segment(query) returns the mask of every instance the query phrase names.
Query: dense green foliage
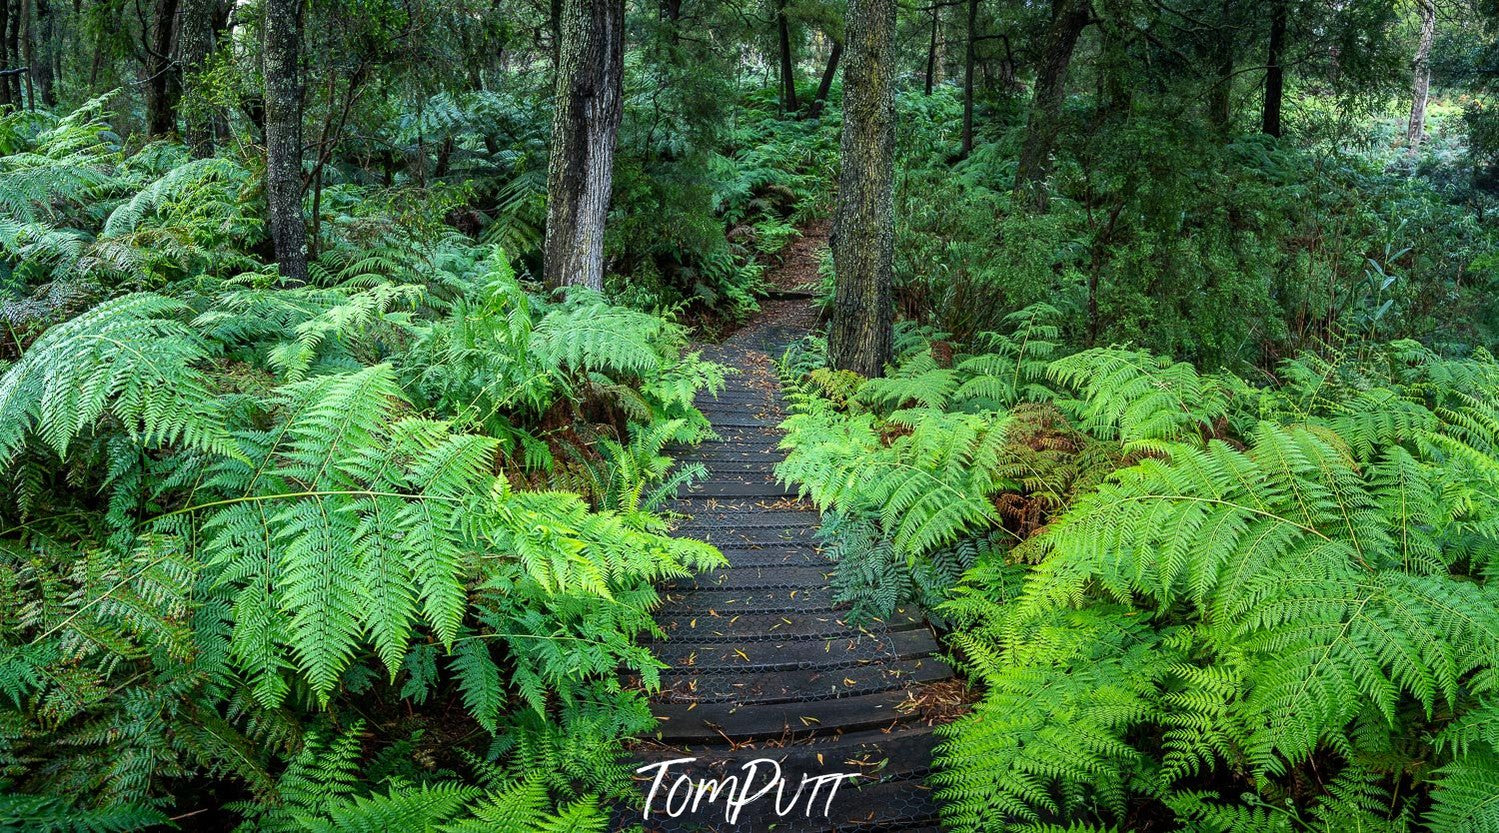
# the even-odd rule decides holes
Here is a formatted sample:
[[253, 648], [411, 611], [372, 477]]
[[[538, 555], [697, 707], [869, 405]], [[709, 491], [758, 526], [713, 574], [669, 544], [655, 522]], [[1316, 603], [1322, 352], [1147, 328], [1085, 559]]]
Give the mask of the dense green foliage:
[[[500, 0], [150, 0], [0, 0], [0, 611], [0, 829], [104, 831], [180, 827], [281, 831], [604, 831], [630, 790], [625, 744], [654, 728], [658, 584], [722, 563], [707, 544], [671, 536], [666, 502], [704, 470], [676, 465], [668, 452], [712, 433], [693, 401], [726, 373], [695, 350], [799, 292], [820, 257], [822, 288], [810, 302], [827, 317], [838, 277], [820, 240], [838, 201], [846, 2], [670, 0], [623, 3], [621, 110], [602, 236], [603, 290], [542, 290], [562, 4]], [[954, 831], [1490, 831], [1499, 822], [1499, 254], [1499, 111], [1493, 106], [1499, 4], [1437, 0], [1421, 54], [1424, 0], [948, 0], [899, 6], [894, 64], [875, 68], [896, 87], [893, 287], [897, 360], [877, 379], [830, 367], [820, 331], [780, 358], [790, 413], [781, 476], [827, 512], [820, 534], [837, 598], [865, 619], [921, 602], [973, 687], [969, 712], [944, 727], [934, 786]], [[288, 276], [272, 220], [269, 103], [295, 114], [290, 212], [304, 221], [308, 280]], [[268, 53], [276, 9], [297, 9], [289, 63]], [[1408, 120], [1426, 66], [1433, 87], [1414, 138]], [[274, 70], [292, 67], [294, 93], [274, 102]]]
[[[651, 724], [639, 692], [623, 688], [620, 669], [633, 669], [653, 685], [657, 663], [634, 639], [652, 630], [653, 582], [717, 563], [711, 547], [667, 536], [644, 491], [665, 478], [660, 448], [703, 435], [707, 424], [691, 405], [695, 391], [721, 383], [722, 370], [687, 353], [680, 325], [579, 292], [555, 301], [528, 294], [500, 251], [375, 210], [336, 217], [314, 285], [282, 289], [252, 255], [260, 225], [245, 201], [249, 173], [225, 158], [181, 164], [170, 147], [125, 157], [87, 110], [64, 119], [12, 118], [9, 141], [24, 147], [4, 175], [4, 202], [17, 207], [7, 242], [13, 273], [69, 288], [30, 327], [109, 296], [31, 339], [28, 329], [11, 329], [21, 355], [0, 375], [0, 454], [6, 461], [1, 599], [8, 610], [0, 643], [5, 798], [0, 816], [44, 827], [82, 805], [98, 808], [96, 829], [128, 829], [221, 778], [241, 792], [258, 829], [300, 829], [381, 816], [452, 818], [467, 805], [482, 828], [498, 813], [516, 830], [537, 830], [551, 794], [622, 787], [611, 766], [620, 738]], [[494, 738], [482, 791], [411, 767], [422, 733], [455, 731], [398, 718], [395, 707], [435, 699], [461, 701], [466, 718]], [[372, 741], [407, 746], [406, 763], [360, 764], [359, 749]], [[322, 752], [315, 734], [375, 710], [379, 733], [352, 726]], [[391, 786], [362, 798], [367, 766], [383, 767]], [[591, 452], [576, 432], [620, 431]], [[582, 485], [583, 495], [547, 489], [548, 483]], [[440, 767], [464, 763], [434, 746]], [[587, 800], [561, 814], [586, 814]]]
[[[1494, 477], [1499, 476], [1499, 364], [1484, 350], [1469, 359], [1444, 359], [1412, 341], [1400, 341], [1329, 359], [1306, 355], [1281, 363], [1272, 384], [1255, 386], [1232, 374], [1209, 375], [1139, 350], [1095, 348], [1051, 359], [1054, 310], [1035, 307], [1012, 319], [1012, 331], [987, 338], [991, 351], [939, 358], [937, 345], [916, 339], [889, 378], [860, 383], [816, 369], [803, 376], [782, 473], [845, 515], [870, 515], [875, 536], [925, 576], [962, 540], [973, 569], [946, 587], [953, 645], [985, 692], [973, 714], [946, 728], [939, 783], [953, 829], [992, 830], [1058, 818], [1135, 825], [1171, 817], [1185, 830], [1407, 829], [1480, 830], [1492, 827], [1496, 753], [1491, 696], [1499, 649], [1499, 601], [1493, 586], [1499, 531]], [[844, 551], [856, 566], [870, 557]]]

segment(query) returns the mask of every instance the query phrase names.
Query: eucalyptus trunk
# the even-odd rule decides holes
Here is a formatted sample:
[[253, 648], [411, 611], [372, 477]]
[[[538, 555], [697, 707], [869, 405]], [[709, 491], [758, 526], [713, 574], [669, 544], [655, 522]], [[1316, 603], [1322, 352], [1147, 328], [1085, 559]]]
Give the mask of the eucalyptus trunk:
[[544, 274], [549, 286], [580, 285], [602, 290], [604, 265], [604, 233], [611, 192], [615, 146], [622, 113], [624, 0], [563, 0], [558, 14], [559, 40], [551, 146], [548, 173], [548, 210], [544, 257]]
[[1017, 203], [1043, 211], [1047, 208], [1046, 180], [1050, 172], [1051, 156], [1061, 129], [1067, 74], [1079, 36], [1090, 20], [1089, 0], [1053, 0], [1051, 21], [1043, 40], [1041, 57], [1027, 123], [1026, 132], [1017, 167], [1014, 190]]
[[1426, 112], [1429, 98], [1431, 74], [1430, 55], [1435, 29], [1435, 8], [1433, 0], [1418, 0], [1421, 25], [1417, 49], [1413, 62], [1413, 95], [1407, 133], [1408, 152], [1413, 155], [1418, 152], [1425, 136]]
[[830, 360], [835, 368], [852, 370], [869, 377], [879, 376], [891, 356], [893, 316], [893, 167], [895, 128], [894, 99], [896, 0], [850, 0], [847, 20], [843, 126], [837, 200], [831, 239], [836, 278], [834, 304], [829, 335]]
[[271, 236], [281, 276], [288, 285], [305, 284], [308, 274], [308, 241], [302, 207], [302, 89], [299, 64], [300, 29], [302, 0], [266, 0], [264, 35], [264, 75], [265, 79], [264, 128], [267, 151], [267, 192]]

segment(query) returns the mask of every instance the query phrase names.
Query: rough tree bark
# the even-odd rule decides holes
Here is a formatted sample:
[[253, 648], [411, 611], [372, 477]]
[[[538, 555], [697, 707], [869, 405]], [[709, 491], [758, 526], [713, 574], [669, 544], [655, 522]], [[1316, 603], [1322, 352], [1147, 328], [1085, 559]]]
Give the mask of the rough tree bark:
[[[181, 27], [179, 35], [179, 50], [185, 86], [198, 84], [197, 74], [202, 71], [212, 47], [213, 31], [214, 0], [183, 0]], [[200, 100], [189, 107], [184, 119], [184, 139], [194, 158], [205, 158], [213, 154], [213, 118]]]
[[828, 61], [807, 116], [814, 119], [820, 117], [824, 108], [837, 72], [843, 49], [843, 43], [834, 40], [829, 54]]
[[1415, 156], [1424, 140], [1427, 103], [1429, 99], [1431, 72], [1430, 55], [1435, 29], [1435, 6], [1433, 0], [1417, 0], [1421, 23], [1420, 33], [1413, 65], [1413, 96], [1407, 132], [1408, 153]]
[[974, 110], [975, 82], [974, 78], [979, 0], [968, 0], [967, 9], [967, 28], [965, 42], [964, 75], [963, 86], [963, 119], [960, 158], [966, 158], [972, 151], [974, 140]]
[[177, 68], [173, 58], [178, 0], [154, 0], [150, 31], [145, 34], [145, 75], [144, 83], [147, 118], [146, 128], [148, 135], [153, 137], [174, 134], [176, 130], [177, 103], [181, 93]]
[[1287, 24], [1287, 0], [1270, 0], [1270, 24], [1262, 117], [1262, 133], [1279, 138], [1282, 134], [1282, 106], [1284, 90], [1284, 59]]
[[894, 38], [897, 0], [849, 0], [845, 42], [848, 54], [845, 70], [844, 114], [837, 199], [831, 239], [836, 278], [834, 306], [829, 334], [830, 359], [835, 368], [852, 370], [870, 377], [881, 375], [892, 351], [893, 292], [893, 165], [895, 126], [894, 89]]
[[302, 89], [299, 64], [300, 31], [302, 0], [266, 0], [264, 33], [265, 121], [264, 131], [267, 149], [267, 192], [271, 236], [279, 269], [284, 282], [290, 285], [301, 285], [307, 280], [307, 234], [302, 208]]
[[1060, 131], [1067, 73], [1079, 35], [1091, 19], [1089, 0], [1053, 0], [1051, 21], [1042, 43], [1042, 56], [1038, 71], [1024, 139], [1017, 167], [1014, 190], [1017, 205], [1026, 205], [1045, 212], [1047, 205], [1045, 182], [1050, 170], [1050, 158]]
[[798, 112], [799, 106], [795, 85], [794, 58], [792, 52], [789, 23], [786, 13], [786, 0], [777, 0], [776, 14], [779, 42], [779, 55], [783, 110], [788, 114]]
[[548, 179], [548, 213], [545, 239], [544, 274], [549, 286], [579, 285], [602, 289], [604, 227], [610, 199], [615, 145], [622, 114], [624, 0], [564, 0], [559, 13], [559, 46]]
[[[5, 33], [6, 47], [9, 58], [8, 68], [18, 67], [21, 63], [21, 51], [19, 45], [19, 35], [21, 23], [22, 0], [15, 0], [9, 3], [9, 18]], [[11, 103], [19, 109], [24, 103], [22, 88], [21, 73], [7, 75], [3, 80], [7, 85]]]

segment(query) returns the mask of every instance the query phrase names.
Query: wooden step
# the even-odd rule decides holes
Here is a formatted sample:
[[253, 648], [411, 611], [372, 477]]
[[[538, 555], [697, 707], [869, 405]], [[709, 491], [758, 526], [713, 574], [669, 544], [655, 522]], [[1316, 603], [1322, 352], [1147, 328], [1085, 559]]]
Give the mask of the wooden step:
[[731, 640], [742, 645], [791, 639], [823, 639], [845, 635], [852, 630], [880, 633], [926, 627], [923, 619], [916, 612], [903, 609], [887, 620], [870, 623], [863, 627], [850, 627], [844, 620], [846, 613], [842, 611], [809, 612], [801, 611], [750, 614], [723, 612], [716, 615], [703, 615], [695, 611], [662, 612], [655, 617], [668, 639], [703, 642]]
[[785, 611], [831, 611], [840, 605], [833, 600], [833, 591], [828, 587], [808, 589], [786, 589], [731, 591], [709, 590], [663, 591], [661, 612], [665, 614], [694, 613], [701, 615], [730, 615], [748, 613], [775, 613]]
[[697, 674], [662, 671], [662, 689], [652, 697], [658, 703], [695, 702], [703, 705], [726, 702], [754, 705], [794, 702], [814, 702], [822, 699], [863, 695], [891, 691], [903, 691], [916, 683], [939, 681], [952, 675], [952, 669], [939, 660], [927, 658], [884, 662], [844, 668], [778, 670], [752, 673], [733, 672]]
[[654, 654], [674, 671], [708, 673], [717, 669], [764, 668], [813, 668], [853, 663], [873, 663], [896, 659], [913, 659], [929, 656], [939, 649], [929, 630], [918, 629], [885, 633], [849, 631], [842, 634], [803, 639], [786, 636], [780, 641], [767, 641], [744, 645], [719, 642], [694, 642], [687, 633], [665, 642], [649, 644]]
[[830, 563], [818, 566], [732, 566], [702, 573], [692, 578], [669, 581], [665, 586], [673, 590], [702, 589], [733, 590], [754, 588], [787, 587], [811, 588], [827, 586], [833, 568]]
[[902, 707], [910, 701], [904, 690], [807, 702], [792, 702], [758, 705], [666, 703], [652, 705], [658, 721], [656, 738], [670, 742], [790, 738], [821, 732], [853, 731], [891, 727], [911, 721], [916, 715], [914, 710]]

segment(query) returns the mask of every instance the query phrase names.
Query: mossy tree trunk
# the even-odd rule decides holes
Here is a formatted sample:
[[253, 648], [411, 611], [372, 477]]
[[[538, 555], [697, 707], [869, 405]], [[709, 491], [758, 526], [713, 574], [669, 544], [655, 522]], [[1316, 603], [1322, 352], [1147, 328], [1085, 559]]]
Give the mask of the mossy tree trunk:
[[845, 40], [844, 115], [837, 200], [831, 239], [836, 275], [835, 299], [829, 337], [830, 358], [834, 367], [856, 371], [867, 376], [880, 376], [892, 350], [893, 302], [893, 165], [895, 126], [893, 78], [896, 0], [850, 0]]
[[1046, 180], [1050, 172], [1051, 156], [1060, 132], [1067, 74], [1079, 36], [1091, 19], [1089, 0], [1053, 0], [1051, 20], [1041, 46], [1041, 60], [1038, 70], [1023, 144], [1017, 166], [1014, 191], [1017, 204], [1043, 211], [1047, 208]]
[[284, 281], [291, 285], [300, 285], [307, 280], [307, 234], [302, 209], [302, 90], [299, 66], [299, 53], [302, 0], [266, 0], [264, 33], [265, 121], [264, 131], [267, 149], [267, 193], [271, 236], [280, 272]]
[[[183, 69], [184, 87], [195, 88], [212, 47], [214, 4], [213, 0], [183, 0], [182, 18], [179, 36], [179, 52]], [[202, 101], [191, 101], [184, 115], [184, 140], [194, 158], [205, 158], [213, 154], [213, 123], [211, 114]]]
[[[0, 0], [8, 6], [8, 21], [4, 31], [7, 58], [6, 69], [17, 68], [22, 62], [19, 37], [21, 26], [22, 0]], [[13, 72], [2, 79], [6, 86], [8, 98], [13, 105], [19, 109], [25, 103], [22, 91], [21, 73]]]
[[548, 173], [548, 210], [543, 270], [549, 286], [579, 285], [602, 289], [604, 265], [604, 229], [610, 199], [615, 146], [622, 113], [624, 0], [563, 0], [558, 13], [559, 40], [551, 146]]

